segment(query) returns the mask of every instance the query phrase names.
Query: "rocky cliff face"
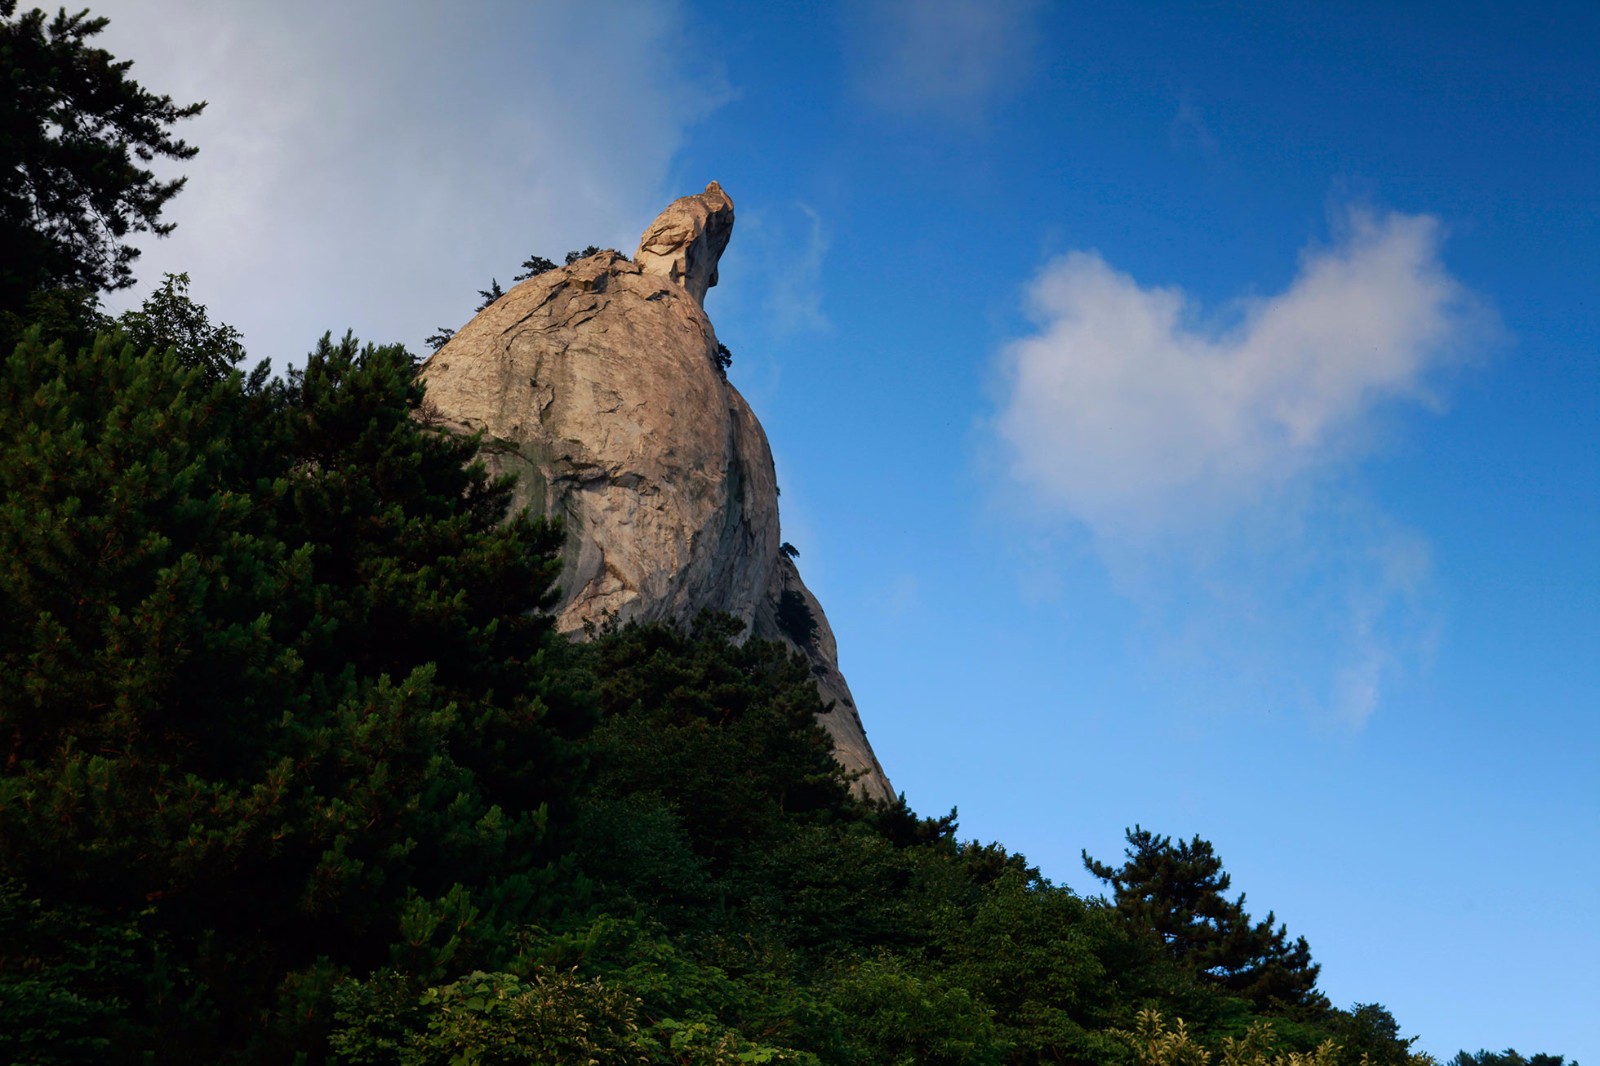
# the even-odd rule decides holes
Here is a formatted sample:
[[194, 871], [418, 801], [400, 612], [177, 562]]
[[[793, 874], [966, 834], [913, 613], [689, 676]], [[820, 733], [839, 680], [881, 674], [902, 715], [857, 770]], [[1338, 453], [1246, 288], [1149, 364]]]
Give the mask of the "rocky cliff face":
[[[702, 306], [733, 228], [733, 203], [714, 181], [704, 193], [675, 201], [646, 230], [634, 260], [607, 251], [520, 283], [459, 331], [422, 369], [430, 401], [447, 421], [466, 431], [485, 431], [484, 458], [493, 471], [518, 474], [518, 502], [563, 519], [568, 535], [557, 625], [577, 634], [591, 621], [689, 621], [703, 608], [735, 615], [758, 637], [782, 640], [809, 657], [820, 693], [834, 708], [822, 717], [842, 765], [861, 774], [857, 788], [871, 798], [893, 800], [893, 791], [869, 745], [847, 684], [838, 669], [835, 640], [820, 606], [780, 547], [777, 489], [771, 452], [760, 422], [715, 364], [718, 341]], [[779, 621], [784, 603], [790, 613], [803, 601], [818, 624], [809, 639], [799, 639]]]

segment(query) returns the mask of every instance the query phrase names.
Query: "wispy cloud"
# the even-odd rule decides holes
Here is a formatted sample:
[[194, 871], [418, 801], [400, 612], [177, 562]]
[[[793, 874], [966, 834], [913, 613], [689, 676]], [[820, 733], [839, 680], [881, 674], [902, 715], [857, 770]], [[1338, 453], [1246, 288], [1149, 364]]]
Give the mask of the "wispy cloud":
[[869, 100], [887, 110], [909, 114], [931, 114], [943, 117], [975, 118], [992, 102], [1017, 87], [1031, 67], [1038, 36], [1036, 23], [1040, 5], [1034, 0], [877, 0], [856, 7], [851, 28], [857, 82]]
[[[828, 333], [833, 328], [825, 307], [827, 257], [832, 243], [829, 223], [821, 212], [804, 202], [746, 200], [740, 204], [736, 235], [722, 261], [721, 275], [729, 281], [714, 293], [716, 319], [738, 343], [775, 344], [803, 334]], [[740, 361], [740, 373], [748, 383], [751, 363]]]
[[1189, 99], [1185, 98], [1180, 101], [1168, 131], [1169, 142], [1175, 150], [1194, 149], [1207, 156], [1215, 156], [1220, 150], [1220, 144], [1201, 110]]
[[830, 242], [820, 214], [809, 206], [796, 203], [795, 210], [803, 219], [803, 235], [790, 243], [788, 254], [774, 268], [768, 304], [780, 329], [789, 332], [808, 330], [825, 331], [831, 327], [822, 307], [822, 274]]
[[1374, 419], [1402, 404], [1437, 406], [1441, 376], [1495, 336], [1494, 320], [1442, 266], [1440, 223], [1428, 216], [1350, 210], [1339, 219], [1334, 242], [1305, 250], [1293, 283], [1274, 296], [1241, 298], [1220, 314], [1209, 314], [1177, 288], [1142, 285], [1092, 252], [1074, 252], [1046, 264], [1028, 290], [1035, 329], [1002, 350], [1002, 404], [993, 425], [1013, 485], [1036, 513], [1063, 518], [1084, 531], [1122, 580], [1142, 594], [1270, 630], [1288, 625], [1321, 629], [1332, 663], [1317, 702], [1357, 724], [1373, 712], [1382, 680], [1397, 668], [1401, 649], [1424, 645], [1425, 613], [1417, 604], [1428, 573], [1426, 541], [1372, 513], [1345, 476], [1372, 444]]
[[1384, 528], [1374, 530], [1353, 545], [1360, 554], [1355, 573], [1345, 583], [1345, 660], [1339, 670], [1336, 689], [1330, 702], [1336, 716], [1354, 727], [1364, 724], [1378, 706], [1385, 678], [1405, 670], [1407, 660], [1427, 661], [1438, 638], [1438, 622], [1424, 601], [1432, 570], [1432, 553], [1426, 541], [1419, 535], [1384, 522]]
[[703, 176], [681, 189], [664, 187], [672, 162], [690, 128], [730, 95], [713, 62], [690, 69], [675, 60], [686, 51], [684, 15], [676, 3], [594, 10], [552, 5], [518, 8], [475, 0], [457, 5], [408, 7], [402, 15], [375, 0], [326, 5], [199, 6], [172, 0], [101, 0], [94, 10], [113, 19], [104, 40], [116, 54], [136, 60], [135, 75], [155, 91], [211, 101], [207, 113], [181, 131], [202, 150], [184, 169], [192, 179], [169, 213], [180, 224], [172, 239], [149, 242], [139, 270], [151, 282], [164, 270], [189, 270], [199, 296], [217, 315], [243, 328], [252, 355], [296, 361], [322, 329], [353, 326], [366, 337], [417, 342], [436, 325], [460, 325], [493, 275], [506, 284], [522, 258], [598, 242], [627, 250], [666, 199], [701, 187]]

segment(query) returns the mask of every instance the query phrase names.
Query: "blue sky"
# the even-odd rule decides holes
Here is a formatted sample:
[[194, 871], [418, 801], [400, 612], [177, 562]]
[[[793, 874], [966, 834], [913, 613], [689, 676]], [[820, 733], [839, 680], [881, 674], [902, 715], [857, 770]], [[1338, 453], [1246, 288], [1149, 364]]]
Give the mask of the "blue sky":
[[185, 132], [200, 148], [169, 239], [149, 245], [141, 271], [189, 270], [195, 295], [282, 368], [329, 328], [409, 343], [466, 319], [491, 276], [507, 284], [522, 258], [595, 243], [630, 250], [657, 209], [717, 178], [737, 202], [737, 231], [707, 306], [778, 457], [785, 534], [828, 612], [871, 739], [894, 784], [925, 814], [959, 807], [964, 833], [1021, 849], [1051, 877], [1092, 893], [1078, 852], [1116, 859], [1125, 825], [1212, 840], [1256, 914], [1270, 909], [1311, 944], [1335, 1003], [1381, 1002], [1439, 1058], [1485, 1046], [1600, 1060], [1600, 715], [1600, 6], [1031, 3], [673, 4], [225, 5], [114, 0], [106, 41], [152, 89], [212, 104]]

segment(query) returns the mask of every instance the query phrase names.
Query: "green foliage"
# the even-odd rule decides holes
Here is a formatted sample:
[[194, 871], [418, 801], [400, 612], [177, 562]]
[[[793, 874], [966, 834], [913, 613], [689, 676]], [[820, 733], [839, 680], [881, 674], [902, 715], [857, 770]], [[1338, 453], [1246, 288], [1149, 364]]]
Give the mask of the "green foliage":
[[0, 353], [9, 353], [21, 339], [28, 326], [38, 327], [44, 336], [60, 340], [70, 349], [92, 346], [97, 335], [113, 326], [112, 320], [101, 309], [99, 291], [87, 288], [43, 287], [27, 293], [20, 312], [0, 307]]
[[957, 809], [953, 808], [947, 815], [936, 818], [918, 816], [910, 807], [905, 795], [901, 793], [893, 804], [880, 807], [873, 812], [872, 820], [877, 832], [897, 847], [920, 845], [936, 845], [941, 850], [954, 844], [958, 823]]
[[731, 352], [726, 345], [719, 342], [714, 355], [714, 362], [719, 372], [725, 376], [731, 365], [733, 357]]
[[109, 921], [87, 907], [47, 906], [41, 899], [24, 897], [16, 881], [0, 881], [0, 998], [0, 1062], [37, 1064], [98, 1063], [107, 1061], [128, 1004], [121, 991], [131, 987], [158, 1004], [168, 1018], [196, 1010], [198, 1004], [173, 996], [181, 975], [174, 974], [168, 945], [149, 928], [151, 911]]
[[496, 279], [492, 279], [491, 287], [486, 290], [478, 290], [482, 301], [475, 310], [480, 313], [499, 300], [504, 294]]
[[161, 211], [183, 186], [184, 178], [161, 180], [144, 165], [159, 156], [179, 160], [191, 158], [197, 150], [168, 132], [178, 121], [198, 115], [205, 104], [175, 105], [169, 97], [152, 94], [127, 76], [131, 61], [120, 61], [91, 43], [108, 21], [62, 10], [52, 17], [39, 8], [17, 15], [17, 0], [0, 0], [0, 248], [0, 313], [20, 314], [32, 292], [42, 289], [104, 290], [132, 285], [131, 263], [139, 254], [126, 240], [136, 232], [169, 233], [174, 224], [160, 222]]
[[1176, 843], [1136, 826], [1126, 832], [1127, 846], [1124, 865], [1117, 869], [1083, 855], [1086, 869], [1113, 887], [1116, 910], [1134, 927], [1154, 935], [1175, 962], [1264, 1008], [1274, 1003], [1322, 1009], [1327, 1005], [1315, 988], [1320, 967], [1311, 962], [1310, 949], [1303, 937], [1290, 944], [1285, 925], [1274, 927], [1275, 915], [1270, 912], [1264, 920], [1254, 924], [1244, 908], [1245, 896], [1229, 901], [1225, 894], [1232, 883], [1210, 843], [1196, 836], [1192, 841]]
[[329, 1041], [336, 1061], [352, 1063], [519, 1062], [688, 1063], [697, 1064], [778, 1063], [816, 1064], [816, 1056], [742, 1033], [721, 1019], [724, 1014], [756, 1019], [755, 1028], [771, 1029], [759, 1019], [771, 1016], [774, 1007], [718, 969], [695, 963], [663, 941], [648, 936], [636, 925], [602, 917], [587, 929], [564, 936], [539, 935], [508, 972], [474, 973], [458, 980], [422, 989], [402, 972], [382, 971], [363, 981], [347, 981], [337, 992], [336, 1027]]
[[[548, 618], [559, 533], [506, 508], [510, 489], [473, 462], [477, 442], [429, 428], [406, 352], [326, 339], [284, 382], [211, 373], [216, 364], [107, 337], [77, 353], [32, 334], [5, 364], [0, 383], [0, 667], [14, 683], [0, 691], [0, 860], [12, 879], [0, 895], [0, 1015], [11, 1058], [45, 1062], [131, 1061], [157, 1045], [170, 1062], [265, 1062], [326, 1053], [348, 1062], [599, 1061], [668, 1063], [1127, 1062], [1137, 1055], [1121, 1037], [1147, 1007], [1185, 1018], [1184, 1038], [1215, 1058], [1276, 1015], [1270, 1063], [1309, 1062], [1333, 1038], [1339, 1066], [1417, 1066], [1386, 1011], [1245, 998], [1113, 908], [1048, 883], [1020, 854], [957, 838], [956, 815], [922, 819], [904, 801], [871, 807], [853, 798], [818, 718], [825, 713], [806, 660], [783, 644], [746, 639], [737, 620], [703, 615], [688, 631], [658, 625], [599, 630], [577, 646], [554, 637]], [[1208, 846], [1147, 838], [1218, 899], [1228, 886]]]
[[521, 263], [521, 273], [514, 276], [514, 281], [523, 281], [557, 269], [557, 263], [547, 258], [536, 255], [532, 255]]
[[475, 971], [456, 981], [428, 988], [412, 999], [392, 976], [364, 984], [349, 984], [339, 994], [338, 1026], [329, 1040], [336, 1061], [374, 1066], [431, 1066], [435, 1064], [597, 1063], [646, 1066], [655, 1060], [652, 1040], [640, 1031], [638, 1000], [595, 979], [586, 980], [571, 972], [537, 973], [527, 980], [510, 973]]
[[751, 640], [737, 646], [730, 641], [742, 627], [731, 619], [702, 615], [690, 634], [659, 626], [634, 626], [611, 634], [592, 645], [603, 723], [593, 736], [597, 796], [655, 797], [679, 818], [694, 853], [714, 863], [736, 851], [759, 847], [790, 830], [790, 822], [842, 816], [852, 807], [839, 765], [831, 757], [831, 741], [815, 720], [823, 708], [805, 662], [780, 644]]
[[1565, 1066], [1578, 1066], [1577, 1061], [1567, 1064], [1564, 1056], [1538, 1053], [1525, 1057], [1512, 1048], [1499, 1053], [1482, 1050], [1473, 1055], [1463, 1050], [1450, 1060], [1448, 1066]]
[[1159, 970], [1154, 960], [1131, 950], [1117, 924], [1070, 892], [1010, 866], [978, 890], [968, 906], [950, 912], [935, 933], [950, 981], [979, 995], [994, 1011], [996, 1022], [1016, 1050], [1014, 1061], [1101, 1061], [1109, 1043], [1096, 1032], [1114, 1022], [1124, 998], [1158, 986]]
[[[765, 954], [759, 969], [728, 968], [718, 962], [740, 963], [740, 951], [710, 941], [695, 953], [675, 939], [668, 939], [660, 927], [640, 920], [619, 920], [604, 916], [574, 936], [547, 939], [532, 955], [546, 965], [577, 964], [638, 998], [644, 1016], [664, 1051], [679, 1056], [690, 1050], [712, 1054], [692, 1061], [813, 1063], [817, 1057], [793, 1045], [838, 1052], [837, 1013], [813, 991], [788, 979], [777, 956]], [[581, 947], [580, 955], [571, 955], [572, 947]]]
[[1001, 1063], [1007, 1047], [992, 1019], [992, 1012], [967, 989], [949, 986], [937, 976], [921, 977], [892, 956], [882, 956], [853, 964], [834, 980], [829, 991], [845, 1016], [865, 1061], [886, 1066], [981, 1066]]
[[443, 326], [437, 326], [434, 333], [423, 340], [431, 352], [438, 352], [454, 335], [456, 330]]
[[600, 253], [603, 249], [595, 245], [589, 245], [582, 249], [578, 250], [572, 250], [566, 253], [564, 263], [569, 266], [583, 259]]
[[1405, 1066], [1417, 1060], [1411, 1049], [1417, 1038], [1402, 1038], [1398, 1023], [1386, 1008], [1378, 1004], [1357, 1004], [1347, 1012], [1336, 1012], [1327, 1020], [1327, 1029], [1340, 1045], [1340, 1066]]
[[175, 349], [181, 364], [202, 369], [208, 378], [219, 379], [228, 373], [245, 358], [241, 332], [226, 324], [212, 325], [203, 306], [188, 297], [189, 275], [167, 273], [161, 287], [151, 294], [139, 309], [123, 315], [119, 323], [136, 349]]
[[779, 629], [801, 647], [809, 645], [814, 638], [817, 628], [817, 621], [804, 595], [796, 590], [786, 589], [781, 594], [776, 611], [776, 618]]
[[[410, 415], [420, 400], [405, 351], [324, 341], [289, 381], [253, 387], [109, 337], [76, 354], [31, 335], [6, 362], [0, 381], [0, 670], [13, 682], [0, 691], [0, 864], [15, 878], [35, 935], [70, 911], [103, 929], [138, 927], [172, 953], [174, 990], [158, 992], [140, 978], [102, 967], [105, 988], [86, 1002], [113, 1004], [123, 1051], [162, 1029], [162, 1003], [199, 996], [186, 1041], [168, 1049], [174, 1061], [211, 1061], [221, 1039], [278, 999], [282, 1011], [323, 985], [326, 966], [366, 968], [398, 952], [425, 973], [494, 960], [506, 931], [549, 908], [553, 875], [546, 831], [577, 785], [590, 711], [551, 667], [567, 653], [542, 614], [556, 570], [557, 532], [520, 515], [504, 521], [509, 490], [470, 462], [476, 443], [424, 430]], [[29, 969], [45, 989], [68, 960], [42, 955]], [[287, 1030], [315, 1034], [304, 1018]], [[253, 1040], [272, 1042], [274, 1021]]]
[[1221, 1066], [1336, 1066], [1338, 1049], [1333, 1041], [1327, 1039], [1309, 1052], [1276, 1050], [1271, 1024], [1263, 1022], [1252, 1025], [1242, 1037], [1225, 1037], [1215, 1052], [1204, 1047], [1190, 1034], [1183, 1020], [1179, 1017], [1169, 1028], [1159, 1010], [1146, 1009], [1139, 1011], [1133, 1031], [1113, 1030], [1111, 1034], [1132, 1049], [1138, 1066], [1205, 1066], [1214, 1061]]

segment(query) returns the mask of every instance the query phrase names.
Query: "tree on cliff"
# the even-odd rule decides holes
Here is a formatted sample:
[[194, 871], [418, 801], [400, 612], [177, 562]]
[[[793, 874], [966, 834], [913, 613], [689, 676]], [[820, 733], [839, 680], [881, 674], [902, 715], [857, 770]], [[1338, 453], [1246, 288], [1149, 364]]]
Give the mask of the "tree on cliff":
[[480, 312], [486, 309], [505, 295], [504, 291], [500, 286], [497, 279], [492, 279], [492, 283], [489, 289], [479, 291], [479, 296], [483, 299], [475, 311]]
[[1274, 928], [1275, 916], [1271, 911], [1263, 921], [1254, 923], [1244, 908], [1245, 895], [1230, 901], [1225, 894], [1232, 884], [1211, 844], [1197, 836], [1192, 841], [1177, 843], [1136, 826], [1126, 832], [1125, 864], [1117, 869], [1082, 854], [1086, 869], [1113, 888], [1115, 908], [1132, 927], [1152, 933], [1175, 961], [1196, 974], [1264, 1007], [1277, 1003], [1288, 1006], [1327, 1006], [1315, 987], [1320, 967], [1312, 962], [1308, 944], [1302, 936], [1290, 944], [1284, 924]]
[[170, 126], [201, 113], [204, 102], [181, 106], [147, 91], [127, 75], [132, 61], [120, 61], [90, 43], [109, 20], [61, 11], [53, 17], [38, 9], [17, 15], [17, 0], [0, 0], [0, 248], [0, 312], [16, 315], [39, 290], [77, 289], [90, 294], [133, 284], [131, 264], [140, 253], [126, 242], [136, 232], [169, 233], [175, 224], [159, 220], [163, 208], [184, 186], [184, 177], [161, 180], [145, 165], [160, 157], [182, 160], [192, 158], [198, 149], [171, 135]]
[[523, 281], [557, 269], [557, 265], [550, 259], [537, 255], [532, 255], [521, 264], [522, 272], [514, 276], [514, 281]]

